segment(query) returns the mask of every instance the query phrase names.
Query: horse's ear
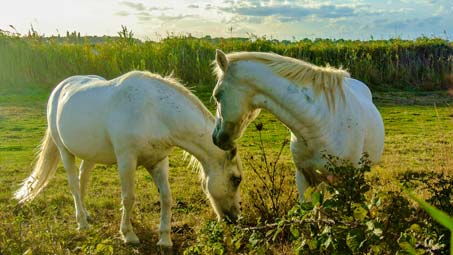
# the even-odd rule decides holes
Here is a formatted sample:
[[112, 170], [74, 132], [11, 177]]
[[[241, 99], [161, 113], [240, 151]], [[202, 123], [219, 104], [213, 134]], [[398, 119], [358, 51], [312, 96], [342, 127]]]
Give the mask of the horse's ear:
[[228, 61], [226, 56], [224, 52], [219, 49], [216, 49], [216, 60], [217, 64], [223, 72], [226, 72], [228, 67]]
[[235, 146], [234, 148], [230, 150], [226, 153], [228, 153], [227, 157], [229, 161], [230, 160], [234, 159], [237, 153], [237, 149]]

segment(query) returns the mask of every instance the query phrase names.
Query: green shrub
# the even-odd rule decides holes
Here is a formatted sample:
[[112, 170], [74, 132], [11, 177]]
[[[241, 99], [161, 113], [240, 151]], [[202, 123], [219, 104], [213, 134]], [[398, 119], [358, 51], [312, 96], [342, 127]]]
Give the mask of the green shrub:
[[286, 164], [281, 161], [282, 152], [289, 142], [287, 139], [283, 141], [278, 152], [273, 155], [266, 151], [262, 136], [263, 123], [259, 123], [255, 125], [258, 135], [258, 139], [259, 155], [254, 155], [249, 152], [245, 160], [246, 167], [251, 170], [251, 177], [254, 181], [252, 187], [243, 187], [247, 193], [247, 197], [245, 205], [248, 213], [246, 221], [252, 222], [271, 222], [285, 214], [296, 202], [297, 196], [294, 180], [294, 168], [292, 164]]
[[[238, 253], [251, 254], [279, 254], [289, 247], [297, 254], [448, 254], [450, 243], [449, 230], [435, 221], [422, 209], [410, 202], [403, 191], [384, 192], [379, 191], [374, 188], [382, 183], [378, 177], [368, 178], [367, 173], [371, 170], [368, 158], [364, 155], [358, 167], [354, 167], [350, 162], [343, 161], [331, 156], [326, 157], [328, 163], [326, 167], [335, 177], [335, 182], [330, 185], [322, 183], [315, 187], [307, 190], [305, 196], [312, 200], [297, 204], [285, 214], [276, 216], [275, 221], [259, 221], [254, 224], [247, 221], [242, 221], [237, 225], [228, 225], [221, 223], [212, 223], [222, 231], [215, 231], [206, 227], [201, 231], [199, 241], [196, 245], [189, 248], [190, 252], [196, 250], [200, 253], [190, 254], [205, 254], [209, 247], [222, 247], [222, 253], [234, 254]], [[425, 182], [426, 187], [433, 187], [428, 183], [451, 183], [452, 177], [440, 174], [408, 174], [401, 177], [403, 185], [408, 186], [421, 181], [426, 181], [425, 176], [431, 176], [429, 182]], [[429, 193], [428, 201], [442, 201], [453, 196], [453, 192], [449, 185], [442, 187], [436, 187], [436, 192]], [[447, 203], [439, 202], [439, 205]]]

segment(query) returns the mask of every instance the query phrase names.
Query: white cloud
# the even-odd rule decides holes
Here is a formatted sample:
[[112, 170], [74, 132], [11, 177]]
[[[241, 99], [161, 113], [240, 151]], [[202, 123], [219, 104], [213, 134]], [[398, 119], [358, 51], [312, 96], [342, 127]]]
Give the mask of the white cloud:
[[132, 2], [128, 1], [123, 1], [119, 3], [128, 7], [137, 11], [142, 11], [146, 9], [146, 7], [141, 3]]
[[122, 11], [115, 12], [114, 15], [119, 16], [128, 16], [131, 14], [127, 11], [122, 10]]
[[[358, 39], [368, 39], [370, 34], [380, 37], [389, 37], [401, 34], [411, 38], [432, 33], [443, 36], [443, 30], [453, 34], [453, 5], [450, 0], [388, 0], [384, 1], [368, 0], [325, 0], [321, 1], [309, 0], [199, 0], [116, 0], [113, 5], [111, 0], [80, 0], [76, 1], [64, 0], [59, 1], [47, 0], [34, 1], [22, 0], [14, 0], [0, 8], [0, 29], [8, 30], [11, 23], [22, 33], [27, 33], [31, 23], [39, 31], [48, 35], [55, 34], [57, 29], [63, 33], [67, 30], [72, 31], [77, 30], [84, 34], [115, 35], [121, 24], [126, 25], [142, 38], [169, 31], [184, 32], [216, 36], [247, 36], [247, 32], [259, 35], [270, 35], [281, 39], [311, 37], [340, 37]], [[229, 31], [228, 27], [233, 27], [233, 33]]]

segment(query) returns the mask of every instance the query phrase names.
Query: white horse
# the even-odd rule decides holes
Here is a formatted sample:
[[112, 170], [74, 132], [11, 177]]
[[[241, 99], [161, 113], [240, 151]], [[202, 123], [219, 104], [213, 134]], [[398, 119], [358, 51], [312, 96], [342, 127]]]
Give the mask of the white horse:
[[[240, 138], [246, 128], [258, 115], [261, 109], [266, 109], [273, 114], [291, 130], [291, 150], [296, 169], [296, 180], [300, 201], [303, 201], [303, 194], [307, 187], [319, 183], [322, 179], [333, 180], [325, 170], [325, 154], [332, 155], [350, 161], [357, 166], [363, 152], [367, 152], [372, 163], [376, 163], [380, 158], [383, 151], [384, 137], [384, 127], [381, 115], [373, 103], [371, 93], [367, 86], [358, 80], [351, 79], [346, 71], [327, 67], [319, 67], [303, 61], [270, 53], [248, 52], [233, 53], [226, 55], [217, 49], [216, 58], [216, 70], [218, 77], [218, 82], [212, 93], [217, 102], [217, 113], [216, 126], [212, 136], [215, 144], [225, 150], [233, 148], [236, 140]], [[316, 174], [318, 169], [322, 174]]]
[[[143, 165], [151, 175], [160, 193], [161, 213], [159, 246], [173, 246], [170, 236], [171, 206], [172, 200], [168, 180], [168, 157], [173, 147], [177, 146], [192, 154], [201, 164], [202, 187], [211, 202], [219, 220], [226, 217], [234, 220], [238, 216], [240, 209], [239, 185], [242, 174], [242, 165], [235, 149], [225, 152], [214, 145], [211, 138], [211, 133], [215, 125], [213, 116], [191, 92], [175, 80], [146, 72], [134, 71], [109, 81], [97, 76], [73, 76], [60, 83], [53, 91], [49, 99], [47, 111], [48, 128], [42, 144], [38, 160], [32, 173], [24, 182], [22, 187], [15, 193], [15, 198], [22, 202], [32, 200], [47, 184], [49, 180], [55, 173], [60, 156], [67, 172], [69, 184], [75, 203], [76, 218], [80, 230], [88, 227], [88, 214], [84, 202], [89, 174], [95, 163], [110, 164], [117, 163], [122, 189], [122, 216], [120, 231], [125, 243], [138, 243], [139, 239], [133, 231], [130, 219], [134, 202], [134, 178], [137, 165]], [[75, 155], [82, 159], [78, 177], [75, 162]]]

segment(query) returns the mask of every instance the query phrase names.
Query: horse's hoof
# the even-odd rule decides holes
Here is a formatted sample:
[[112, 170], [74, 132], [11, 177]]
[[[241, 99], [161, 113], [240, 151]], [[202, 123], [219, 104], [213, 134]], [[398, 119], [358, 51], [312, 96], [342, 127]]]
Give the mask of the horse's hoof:
[[173, 244], [171, 240], [166, 240], [160, 239], [157, 244], [160, 248], [172, 248], [173, 246]]
[[123, 239], [125, 244], [138, 244], [140, 243], [139, 239], [134, 232], [129, 232], [124, 235], [123, 233]]
[[87, 221], [88, 222], [92, 223], [93, 221], [92, 217], [91, 217], [88, 213], [86, 217]]
[[87, 223], [81, 223], [83, 224], [78, 224], [78, 226], [77, 230], [79, 231], [83, 231], [89, 229], [89, 224]]

